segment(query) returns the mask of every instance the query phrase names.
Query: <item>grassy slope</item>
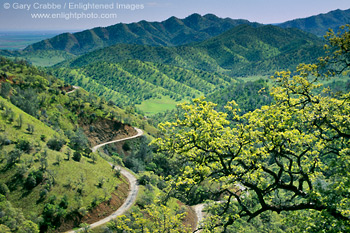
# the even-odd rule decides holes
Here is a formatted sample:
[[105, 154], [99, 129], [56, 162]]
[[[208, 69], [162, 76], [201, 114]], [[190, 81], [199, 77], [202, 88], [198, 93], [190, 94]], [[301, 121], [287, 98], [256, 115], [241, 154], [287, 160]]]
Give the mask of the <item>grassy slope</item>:
[[[39, 169], [40, 164], [36, 157], [46, 149], [48, 153], [48, 165], [47, 169], [53, 172], [56, 177], [56, 184], [49, 193], [48, 196], [52, 195], [56, 195], [58, 199], [62, 198], [65, 193], [68, 196], [69, 208], [74, 209], [80, 205], [88, 207], [95, 197], [103, 199], [105, 195], [105, 191], [108, 195], [114, 190], [115, 186], [123, 181], [116, 179], [109, 164], [102, 159], [98, 159], [94, 164], [91, 159], [83, 157], [80, 163], [72, 160], [63, 160], [67, 157], [64, 153], [67, 148], [65, 147], [59, 152], [51, 150], [46, 147], [46, 143], [40, 140], [40, 135], [46, 135], [47, 138], [51, 138], [58, 133], [40, 121], [25, 113], [7, 101], [0, 97], [0, 101], [4, 103], [6, 108], [11, 108], [14, 112], [16, 116], [23, 115], [23, 128], [16, 127], [17, 123], [10, 123], [1, 116], [0, 121], [1, 125], [6, 125], [6, 130], [0, 134], [16, 143], [19, 139], [26, 139], [38, 149], [34, 150], [29, 154], [24, 154], [21, 159], [21, 163], [32, 164], [28, 171]], [[40, 184], [30, 191], [26, 190], [23, 186], [23, 180], [16, 179], [15, 175], [16, 169], [20, 164], [18, 163], [13, 169], [3, 170], [0, 174], [0, 180], [8, 185], [12, 190], [9, 199], [15, 207], [21, 208], [26, 216], [39, 216], [46, 201], [38, 202], [40, 191], [45, 187], [44, 183]], [[80, 203], [75, 200], [76, 194], [74, 183], [80, 183], [81, 176], [85, 177], [85, 191]], [[105, 177], [106, 182], [102, 189], [96, 187], [100, 177]], [[35, 130], [33, 134], [26, 133], [26, 124], [30, 124], [34, 125]], [[14, 149], [14, 145], [3, 146], [3, 151], [9, 152]], [[59, 166], [56, 163], [56, 156], [61, 157], [62, 161]], [[72, 186], [71, 188], [65, 187], [70, 179]], [[4, 160], [1, 167], [4, 168]]]
[[[38, 107], [35, 114], [37, 118], [31, 116], [12, 104], [8, 99], [0, 98], [0, 106], [4, 106], [0, 112], [0, 135], [1, 139], [0, 164], [0, 181], [7, 184], [11, 191], [8, 195], [8, 200], [16, 207], [22, 209], [25, 217], [37, 222], [37, 218], [42, 215], [43, 208], [53, 196], [57, 197], [54, 202], [57, 206], [63, 196], [67, 196], [68, 206], [67, 213], [78, 212], [81, 208], [90, 209], [94, 200], [99, 203], [109, 198], [112, 192], [121, 197], [125, 195], [125, 178], [116, 178], [114, 172], [106, 161], [97, 155], [97, 162], [92, 161], [92, 157], [82, 157], [80, 162], [73, 161], [71, 156], [70, 160], [66, 160], [68, 147], [69, 141], [67, 132], [76, 130], [78, 125], [87, 123], [94, 117], [93, 125], [99, 130], [98, 126], [103, 127], [106, 122], [111, 126], [116, 122], [125, 122], [144, 129], [149, 133], [156, 135], [156, 129], [148, 124], [141, 116], [131, 112], [127, 112], [81, 89], [72, 94], [65, 94], [71, 87], [65, 85], [63, 81], [57, 79], [37, 69], [22, 62], [14, 62], [1, 58], [0, 75], [0, 91], [6, 83], [10, 84], [11, 88], [7, 96], [11, 97], [11, 102], [21, 91], [31, 90], [33, 95], [37, 97], [38, 103], [26, 103]], [[15, 149], [16, 144], [21, 141], [28, 141], [32, 147], [30, 151], [22, 154], [21, 158], [13, 165], [9, 167], [6, 166], [9, 153]], [[43, 169], [44, 179], [31, 188], [25, 188], [25, 183], [32, 172], [39, 172], [41, 164], [40, 160], [44, 151], [47, 151], [47, 167]], [[54, 137], [65, 140], [67, 144], [58, 151], [50, 150], [47, 146], [47, 142]], [[14, 121], [10, 121], [4, 114], [10, 108], [14, 115]], [[35, 133], [29, 134], [26, 129], [28, 124], [33, 125]], [[115, 190], [116, 186], [123, 183], [123, 187], [120, 194]], [[17, 127], [19, 116], [22, 116], [22, 127]], [[2, 144], [3, 139], [11, 140], [11, 145]], [[48, 192], [44, 198], [40, 198], [40, 194], [46, 189]], [[102, 177], [104, 181], [103, 187], [98, 187]], [[55, 185], [48, 187], [54, 176]], [[102, 140], [107, 140], [109, 135], [103, 135]], [[102, 119], [100, 125], [96, 120]], [[81, 195], [79, 189], [84, 189]], [[57, 158], [61, 161], [58, 165]], [[69, 223], [64, 225], [69, 228]], [[117, 136], [119, 131], [115, 130]]]

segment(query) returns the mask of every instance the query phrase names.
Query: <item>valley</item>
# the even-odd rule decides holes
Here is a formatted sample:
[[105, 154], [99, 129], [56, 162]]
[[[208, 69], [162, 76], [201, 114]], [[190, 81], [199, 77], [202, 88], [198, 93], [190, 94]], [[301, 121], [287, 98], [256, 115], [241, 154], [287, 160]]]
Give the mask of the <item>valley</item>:
[[[8, 50], [0, 50], [0, 232], [91, 232], [95, 233], [124, 232], [168, 232], [179, 233], [202, 232], [347, 232], [350, 228], [349, 170], [350, 126], [350, 81], [349, 76], [350, 10], [334, 10], [326, 13], [270, 25], [242, 19], [222, 18], [213, 14], [192, 14], [184, 18], [172, 17], [162, 21], [143, 21], [91, 28], [79, 32], [27, 37], [9, 44], [0, 42]], [[149, 5], [145, 4], [142, 9], [146, 11]]]

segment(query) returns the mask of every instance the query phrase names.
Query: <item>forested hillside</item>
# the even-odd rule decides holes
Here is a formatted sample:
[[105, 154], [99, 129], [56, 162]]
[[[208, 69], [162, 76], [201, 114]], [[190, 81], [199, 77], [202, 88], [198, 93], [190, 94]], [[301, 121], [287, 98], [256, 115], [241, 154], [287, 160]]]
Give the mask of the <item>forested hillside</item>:
[[174, 66], [136, 60], [130, 60], [115, 64], [113, 63], [100, 62], [84, 66], [74, 69], [60, 68], [53, 71], [54, 74], [70, 83], [81, 86], [96, 93], [101, 93], [106, 98], [112, 100], [120, 105], [139, 104], [146, 100], [153, 99], [160, 99], [166, 96], [176, 101], [193, 98], [207, 94], [226, 86], [235, 81], [231, 78], [221, 74], [210, 73], [199, 70], [190, 70]]
[[350, 9], [344, 10], [339, 10], [339, 9], [327, 13], [300, 19], [291, 20], [278, 25], [283, 28], [297, 28], [307, 32], [309, 32], [321, 37], [326, 34], [326, 32], [330, 29], [337, 31], [341, 25], [350, 24]]
[[273, 26], [264, 26], [256, 28], [248, 25], [242, 25], [234, 28], [223, 34], [203, 42], [197, 44], [177, 47], [157, 47], [138, 45], [118, 45], [95, 51], [79, 57], [72, 61], [60, 64], [63, 66], [78, 67], [101, 61], [112, 63], [118, 63], [127, 60], [138, 60], [173, 65], [189, 69], [194, 68], [212, 72], [216, 72], [227, 73], [233, 75], [272, 74], [278, 68], [282, 69], [295, 68], [299, 62], [304, 62], [308, 63], [314, 61], [323, 54], [323, 42], [315, 36], [296, 29], [283, 29]]
[[22, 61], [11, 61], [0, 57], [0, 171], [0, 181], [1, 210], [4, 215], [0, 221], [1, 229], [16, 232], [38, 232], [39, 227], [43, 233], [51, 229], [67, 230], [77, 226], [82, 222], [88, 221], [87, 214], [94, 217], [93, 212], [98, 205], [106, 205], [107, 201], [113, 201], [116, 205], [105, 212], [101, 217], [121, 205], [127, 195], [128, 183], [126, 179], [115, 172], [99, 153], [92, 153], [91, 147], [100, 143], [136, 134], [135, 130], [130, 124], [139, 125], [151, 132], [157, 132], [139, 117], [118, 108], [112, 103], [79, 89], [76, 90], [71, 86]]
[[[44, 40], [29, 46], [24, 50], [31, 52], [41, 50], [54, 50], [65, 51], [77, 55], [83, 54], [98, 49], [118, 44], [137, 44], [161, 46], [176, 46], [203, 41], [227, 31], [238, 25], [248, 24], [258, 28], [262, 24], [254, 23], [241, 19], [237, 20], [227, 18], [223, 19], [211, 14], [202, 16], [198, 14], [193, 14], [184, 19], [172, 17], [162, 22], [153, 22], [141, 21], [137, 23], [125, 24], [121, 23], [104, 28], [100, 27], [75, 33], [64, 33], [50, 39]], [[350, 22], [350, 10], [336, 10], [327, 13], [300, 19], [296, 19], [279, 24], [278, 26], [284, 28], [296, 28], [304, 31], [309, 32], [321, 37], [327, 32], [329, 28], [335, 29]]]

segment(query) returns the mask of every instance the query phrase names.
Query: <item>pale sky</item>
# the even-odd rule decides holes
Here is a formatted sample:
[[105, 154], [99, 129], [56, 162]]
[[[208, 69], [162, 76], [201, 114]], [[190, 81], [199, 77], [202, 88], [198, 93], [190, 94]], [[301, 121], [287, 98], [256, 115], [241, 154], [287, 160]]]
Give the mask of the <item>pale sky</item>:
[[[345, 10], [350, 8], [350, 0], [0, 0], [0, 30], [22, 31], [49, 30], [78, 30], [87, 29], [100, 26], [107, 26], [122, 22], [124, 23], [137, 22], [142, 20], [153, 21], [162, 21], [172, 16], [180, 18], [184, 18], [191, 14], [196, 13], [203, 15], [210, 13], [214, 14], [220, 17], [227, 17], [235, 19], [244, 19], [265, 24], [278, 23], [297, 18], [302, 18], [339, 9]], [[137, 9], [123, 9], [123, 7], [133, 7]], [[97, 9], [102, 4], [106, 9]], [[47, 17], [39, 19], [34, 17]]]

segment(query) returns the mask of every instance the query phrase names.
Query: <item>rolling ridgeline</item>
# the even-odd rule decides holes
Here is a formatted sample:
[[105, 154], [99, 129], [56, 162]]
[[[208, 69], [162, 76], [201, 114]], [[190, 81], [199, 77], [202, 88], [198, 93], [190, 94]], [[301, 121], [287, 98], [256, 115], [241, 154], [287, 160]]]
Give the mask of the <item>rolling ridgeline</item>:
[[[137, 44], [157, 46], [177, 46], [206, 40], [219, 35], [239, 25], [248, 24], [256, 27], [261, 26], [261, 24], [249, 22], [248, 20], [240, 19], [220, 18], [212, 14], [208, 14], [204, 16], [197, 14], [193, 14], [184, 19], [173, 17], [161, 22], [153, 22], [141, 21], [137, 23], [125, 24], [121, 23], [107, 27], [99, 27], [75, 33], [65, 33], [43, 41], [34, 44], [27, 47], [24, 51], [51, 50], [56, 50], [65, 51], [76, 55], [80, 55], [101, 48], [117, 44]], [[344, 25], [350, 22], [350, 10], [335, 10], [325, 14], [321, 14], [302, 19], [298, 19], [285, 22], [278, 25], [283, 28], [296, 28], [316, 35], [321, 37], [327, 32], [329, 28], [337, 30], [339, 26]]]

